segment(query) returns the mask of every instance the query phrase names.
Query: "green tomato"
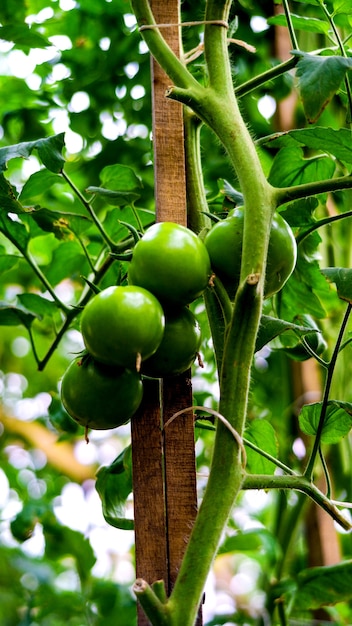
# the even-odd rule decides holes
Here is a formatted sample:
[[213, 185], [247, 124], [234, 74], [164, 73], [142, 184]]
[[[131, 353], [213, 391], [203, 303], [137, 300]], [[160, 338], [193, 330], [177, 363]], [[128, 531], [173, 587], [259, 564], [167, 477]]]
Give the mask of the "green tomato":
[[150, 377], [159, 378], [181, 374], [190, 368], [198, 353], [201, 341], [201, 334], [200, 327], [196, 318], [190, 310], [186, 306], [180, 309], [165, 313], [165, 329], [163, 338], [159, 347], [153, 356], [146, 360], [142, 366], [142, 373]]
[[209, 256], [203, 242], [192, 231], [181, 225], [170, 222], [160, 222], [150, 227], [135, 246], [128, 273], [128, 280], [130, 284], [138, 285], [149, 290], [164, 304], [186, 305], [201, 295], [208, 283], [211, 272]]
[[79, 424], [87, 428], [102, 430], [114, 428], [127, 423], [137, 410], [142, 400], [143, 392], [143, 386], [140, 375], [135, 371], [108, 366], [97, 362], [89, 356], [73, 360], [63, 375], [61, 387], [61, 399], [64, 407], [70, 416]]
[[148, 358], [157, 350], [163, 336], [165, 321], [164, 313], [161, 305], [154, 295], [142, 288], [133, 286], [115, 286], [107, 288], [92, 298], [83, 311], [81, 321], [81, 331], [87, 351], [97, 360], [103, 363], [130, 368], [135, 368], [139, 361]]
[[[215, 224], [206, 236], [204, 241], [209, 254], [213, 270], [223, 283], [232, 299], [235, 294], [239, 284], [240, 276], [244, 217], [243, 209], [234, 209], [229, 217]], [[268, 298], [278, 292], [289, 278], [295, 267], [297, 255], [297, 248], [295, 239], [290, 227], [282, 217], [276, 213], [273, 219], [268, 250], [265, 284], [265, 297]]]
[[[301, 326], [314, 329], [320, 332], [311, 332], [304, 335], [304, 339], [312, 350], [319, 356], [327, 349], [327, 344], [322, 335], [318, 326], [312, 317], [306, 313], [298, 316], [294, 318], [294, 323]], [[285, 339], [282, 335], [281, 341], [283, 345], [283, 351], [292, 359], [298, 361], [305, 361], [312, 357], [305, 347], [304, 343], [302, 341], [292, 346], [285, 345]]]

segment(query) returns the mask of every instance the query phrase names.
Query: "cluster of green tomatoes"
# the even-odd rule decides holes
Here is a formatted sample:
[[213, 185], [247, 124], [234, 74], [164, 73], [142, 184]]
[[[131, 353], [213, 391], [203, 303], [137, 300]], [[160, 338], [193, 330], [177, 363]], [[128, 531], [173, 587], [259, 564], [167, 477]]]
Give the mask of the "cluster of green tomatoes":
[[[137, 411], [142, 401], [144, 377], [161, 378], [178, 375], [189, 369], [199, 353], [201, 338], [199, 323], [188, 306], [201, 295], [208, 285], [213, 274], [221, 280], [233, 300], [240, 278], [243, 225], [243, 209], [235, 209], [227, 218], [215, 224], [203, 240], [186, 227], [170, 222], [162, 222], [152, 225], [136, 244], [128, 270], [128, 284], [108, 287], [93, 297], [83, 310], [81, 318], [81, 331], [86, 350], [85, 355], [73, 360], [64, 374], [61, 387], [61, 396], [64, 407], [72, 418], [87, 429], [109, 429], [125, 424]], [[278, 214], [274, 219], [270, 239], [265, 287], [265, 296], [269, 297], [280, 290], [294, 269], [296, 258], [296, 244], [291, 229]]]
[[161, 378], [179, 375], [190, 368], [199, 352], [201, 340], [200, 325], [188, 305], [200, 296], [208, 284], [211, 273], [211, 266], [208, 252], [202, 240], [186, 227], [170, 222], [161, 222], [150, 227], [134, 247], [133, 256], [128, 269], [128, 285], [112, 286], [93, 296], [82, 312], [81, 321], [81, 331], [87, 354], [72, 361], [62, 379], [61, 396], [64, 407], [75, 421], [87, 428], [98, 429], [114, 428], [127, 422], [136, 412], [143, 399], [143, 377]]

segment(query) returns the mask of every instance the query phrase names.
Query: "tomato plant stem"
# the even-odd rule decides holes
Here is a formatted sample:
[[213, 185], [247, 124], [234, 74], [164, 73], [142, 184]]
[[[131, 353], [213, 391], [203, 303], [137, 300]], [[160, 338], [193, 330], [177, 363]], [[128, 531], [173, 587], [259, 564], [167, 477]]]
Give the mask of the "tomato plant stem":
[[306, 469], [304, 474], [306, 478], [310, 480], [312, 479], [314, 467], [317, 455], [319, 451], [326, 415], [333, 374], [335, 369], [337, 359], [340, 349], [343, 337], [352, 309], [352, 304], [348, 303], [335, 346], [330, 362], [327, 369], [327, 375], [324, 387], [324, 391], [321, 410], [314, 443]]

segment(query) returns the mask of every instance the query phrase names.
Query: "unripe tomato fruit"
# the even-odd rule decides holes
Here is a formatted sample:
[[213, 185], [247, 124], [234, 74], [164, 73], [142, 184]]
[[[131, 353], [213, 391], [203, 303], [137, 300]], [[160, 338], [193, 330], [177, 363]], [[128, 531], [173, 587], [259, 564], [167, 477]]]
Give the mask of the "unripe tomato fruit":
[[190, 368], [194, 361], [200, 348], [201, 338], [201, 333], [199, 324], [193, 313], [186, 307], [165, 313], [165, 329], [163, 338], [159, 347], [155, 353], [142, 364], [142, 374], [155, 378], [159, 378], [181, 374]]
[[[306, 313], [298, 316], [294, 318], [294, 323], [298, 325], [314, 329], [320, 332], [311, 332], [304, 335], [304, 339], [312, 350], [319, 356], [327, 349], [327, 344], [322, 335], [318, 326], [312, 317]], [[292, 359], [298, 361], [305, 361], [313, 356], [307, 351], [303, 342], [300, 342], [292, 346], [285, 345], [284, 340], [284, 336], [282, 336], [281, 341], [283, 345], [283, 351]]]
[[72, 361], [63, 375], [61, 387], [61, 398], [63, 405], [70, 416], [78, 423], [87, 428], [99, 430], [114, 428], [127, 423], [137, 410], [142, 400], [143, 392], [143, 386], [140, 375], [135, 371], [108, 366], [97, 362], [89, 356], [88, 357], [78, 358]]
[[161, 305], [153, 294], [142, 288], [133, 286], [111, 286], [94, 296], [84, 309], [81, 320], [81, 331], [87, 351], [97, 360], [103, 363], [135, 369], [137, 358], [146, 359], [156, 351], [162, 339], [165, 322], [164, 313]]
[[180, 306], [190, 303], [201, 295], [208, 283], [211, 272], [209, 256], [204, 244], [198, 236], [186, 227], [170, 222], [161, 222], [151, 226], [137, 243], [133, 251], [133, 255], [128, 272], [128, 280], [130, 284], [141, 286], [150, 291], [164, 304], [176, 304]]
[[[240, 279], [244, 216], [243, 209], [238, 208], [227, 218], [215, 224], [206, 236], [204, 242], [208, 250], [213, 270], [223, 283], [232, 299], [235, 295]], [[265, 284], [265, 297], [268, 298], [278, 292], [284, 285], [293, 271], [296, 263], [297, 253], [296, 242], [290, 226], [277, 212], [273, 218], [268, 250]]]

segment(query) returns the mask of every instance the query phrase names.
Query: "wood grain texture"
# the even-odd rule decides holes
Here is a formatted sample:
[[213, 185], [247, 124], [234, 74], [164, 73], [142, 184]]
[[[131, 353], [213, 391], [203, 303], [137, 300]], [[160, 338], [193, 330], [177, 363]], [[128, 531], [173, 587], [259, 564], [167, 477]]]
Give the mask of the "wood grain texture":
[[[170, 594], [181, 562], [197, 511], [194, 433], [194, 420], [191, 412], [176, 419], [164, 430], [160, 427], [176, 412], [192, 405], [191, 377], [187, 374], [161, 381], [161, 408], [159, 393], [159, 382], [147, 380], [146, 395], [142, 408], [132, 422], [133, 473], [135, 510], [136, 544], [136, 575], [150, 582], [163, 579]], [[157, 221], [172, 221], [183, 225], [187, 225], [186, 184], [184, 146], [183, 113], [182, 105], [166, 98], [165, 94], [170, 85], [170, 80], [156, 62], [152, 61], [153, 137], [156, 214]], [[151, 5], [157, 23], [179, 23], [180, 0], [152, 0]], [[171, 48], [180, 55], [180, 32], [177, 26], [162, 31]], [[146, 626], [150, 623], [138, 608], [138, 626]], [[202, 619], [200, 610], [197, 626], [201, 626]]]
[[[168, 575], [167, 558], [167, 547], [163, 467], [162, 438], [160, 406], [159, 397], [159, 380], [146, 380], [144, 384], [144, 395], [142, 405], [131, 421], [134, 506], [136, 566], [136, 578], [141, 577], [150, 584], [157, 580], [167, 580]], [[138, 605], [138, 626], [149, 626], [149, 621]]]
[[[152, 60], [153, 127], [154, 164], [155, 172], [155, 192], [157, 221], [172, 221], [183, 225], [187, 225], [186, 196], [186, 182], [184, 156], [183, 111], [181, 104], [166, 98], [165, 94], [172, 83], [165, 73], [156, 62]], [[178, 1], [153, 0], [151, 4], [155, 18], [157, 23], [174, 24], [180, 21]], [[173, 51], [179, 56], [180, 52], [180, 32], [179, 27], [163, 28], [162, 33]]]

